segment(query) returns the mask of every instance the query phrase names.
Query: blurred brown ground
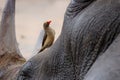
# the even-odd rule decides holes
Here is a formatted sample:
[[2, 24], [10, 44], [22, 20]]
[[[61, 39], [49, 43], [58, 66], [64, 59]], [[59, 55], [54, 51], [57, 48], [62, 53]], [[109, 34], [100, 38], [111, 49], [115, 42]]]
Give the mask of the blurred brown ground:
[[[32, 53], [34, 49], [39, 33], [42, 28], [43, 22], [47, 21], [48, 20], [52, 20], [51, 27], [53, 27], [55, 29], [56, 33], [56, 39], [57, 39], [61, 31], [62, 26], [64, 17], [64, 15], [66, 8], [70, 1], [71, 0], [16, 0], [16, 23], [15, 21], [16, 27], [16, 33], [17, 39], [21, 52], [26, 59], [29, 59], [33, 53]], [[0, 0], [0, 20], [1, 18], [1, 13], [5, 4], [5, 2], [8, 0]]]

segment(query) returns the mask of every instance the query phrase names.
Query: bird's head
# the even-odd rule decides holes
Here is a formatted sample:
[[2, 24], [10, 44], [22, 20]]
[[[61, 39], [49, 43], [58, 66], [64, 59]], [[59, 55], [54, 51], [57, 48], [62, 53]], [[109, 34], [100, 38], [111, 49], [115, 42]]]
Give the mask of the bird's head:
[[44, 28], [50, 27], [49, 26], [51, 22], [52, 21], [46, 21], [43, 25]]

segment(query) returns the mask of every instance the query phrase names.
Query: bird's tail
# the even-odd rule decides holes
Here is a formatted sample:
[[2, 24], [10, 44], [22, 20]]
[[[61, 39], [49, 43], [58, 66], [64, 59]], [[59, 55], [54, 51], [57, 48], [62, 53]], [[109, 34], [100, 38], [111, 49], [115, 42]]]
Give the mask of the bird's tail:
[[46, 47], [42, 47], [38, 53], [42, 52], [45, 48]]

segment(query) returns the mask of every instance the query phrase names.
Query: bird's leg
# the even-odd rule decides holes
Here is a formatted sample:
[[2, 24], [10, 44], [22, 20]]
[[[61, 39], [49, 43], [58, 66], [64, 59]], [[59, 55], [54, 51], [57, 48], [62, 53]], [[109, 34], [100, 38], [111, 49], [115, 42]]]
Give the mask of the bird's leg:
[[47, 44], [43, 46], [42, 47], [38, 53], [42, 52], [43, 50], [51, 46], [53, 44]]

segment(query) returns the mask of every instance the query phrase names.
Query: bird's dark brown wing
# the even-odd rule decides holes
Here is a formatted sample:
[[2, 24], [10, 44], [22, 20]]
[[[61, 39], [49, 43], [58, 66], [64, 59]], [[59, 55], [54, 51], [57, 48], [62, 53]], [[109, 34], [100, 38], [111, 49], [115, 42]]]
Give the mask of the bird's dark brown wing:
[[44, 37], [42, 42], [42, 46], [43, 46], [47, 37], [47, 34], [45, 32]]

